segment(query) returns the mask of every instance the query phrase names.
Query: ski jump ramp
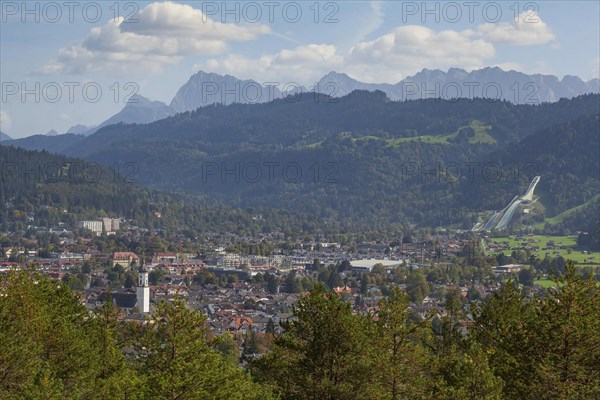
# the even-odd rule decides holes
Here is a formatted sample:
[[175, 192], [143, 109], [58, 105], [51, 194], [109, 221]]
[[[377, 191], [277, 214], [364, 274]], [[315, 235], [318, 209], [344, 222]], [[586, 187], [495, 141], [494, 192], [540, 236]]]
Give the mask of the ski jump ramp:
[[523, 196], [515, 196], [507, 206], [501, 212], [495, 212], [493, 216], [484, 224], [478, 223], [473, 227], [472, 231], [490, 231], [493, 229], [501, 230], [506, 229], [519, 207], [524, 205], [531, 204], [534, 200], [534, 191], [540, 180], [540, 176], [535, 176], [531, 182], [526, 192]]

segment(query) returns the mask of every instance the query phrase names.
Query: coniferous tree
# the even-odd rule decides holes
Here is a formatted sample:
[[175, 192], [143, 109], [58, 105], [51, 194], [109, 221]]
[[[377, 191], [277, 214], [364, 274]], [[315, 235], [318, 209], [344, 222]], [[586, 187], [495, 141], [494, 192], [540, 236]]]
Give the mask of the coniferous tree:
[[325, 289], [323, 285], [317, 285], [308, 296], [300, 300], [293, 310], [296, 319], [281, 323], [284, 332], [274, 340], [272, 352], [253, 363], [252, 372], [263, 382], [270, 386], [285, 399], [336, 400], [369, 398], [369, 376], [372, 372], [370, 354], [372, 354], [368, 339], [367, 318], [353, 315], [350, 304], [344, 302], [335, 294]]
[[391, 296], [381, 301], [379, 305], [373, 338], [377, 347], [376, 373], [378, 398], [396, 400], [408, 398], [428, 398], [428, 394], [433, 378], [429, 354], [426, 348], [420, 344], [427, 320], [417, 324], [409, 320], [408, 295], [397, 288], [393, 288]]
[[270, 398], [269, 391], [252, 382], [242, 370], [225, 361], [221, 355], [210, 347], [206, 337], [205, 316], [194, 310], [186, 308], [184, 302], [176, 298], [173, 303], [161, 302], [151, 317], [155, 322], [149, 326], [138, 347], [140, 355], [140, 369], [145, 380], [145, 394], [147, 399], [168, 399], [172, 400], [199, 399], [259, 399]]
[[550, 289], [546, 297], [535, 296], [529, 298], [521, 294], [515, 285], [507, 284], [484, 305], [475, 309], [475, 336], [489, 355], [493, 372], [504, 380], [504, 396], [508, 399], [533, 398], [548, 399], [588, 399], [600, 397], [600, 371], [597, 367], [600, 363], [600, 293], [593, 279], [583, 280], [570, 260], [563, 275], [554, 279], [558, 287]]

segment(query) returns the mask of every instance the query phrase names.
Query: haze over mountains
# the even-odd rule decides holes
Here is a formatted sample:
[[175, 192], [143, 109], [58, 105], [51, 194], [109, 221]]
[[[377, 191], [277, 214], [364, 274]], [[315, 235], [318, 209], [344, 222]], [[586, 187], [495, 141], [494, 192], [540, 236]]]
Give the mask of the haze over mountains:
[[360, 82], [343, 73], [330, 72], [309, 88], [300, 85], [294, 82], [267, 82], [260, 83], [252, 79], [242, 80], [230, 75], [222, 75], [200, 71], [190, 77], [188, 81], [179, 89], [169, 105], [159, 101], [153, 101], [138, 94], [134, 95], [121, 111], [93, 127], [78, 125], [71, 127], [64, 133], [91, 135], [103, 127], [119, 123], [135, 123], [140, 124], [153, 122], [181, 112], [193, 111], [200, 107], [217, 103], [228, 105], [234, 103], [251, 104], [262, 103], [289, 96], [297, 96], [301, 93], [313, 92], [325, 94], [334, 97], [342, 97], [356, 90], [383, 91], [391, 101], [431, 98], [453, 99], [458, 98], [473, 98], [477, 97], [508, 101], [515, 104], [537, 104], [557, 101], [561, 98], [571, 98], [582, 94], [600, 93], [600, 80], [596, 78], [586, 82], [577, 77], [568, 75], [560, 79], [555, 76], [538, 74], [529, 75], [514, 71], [504, 71], [497, 67], [489, 67], [469, 72], [458, 68], [452, 68], [447, 71], [425, 69], [394, 84], [384, 83], [377, 84]]
[[426, 69], [393, 85], [385, 84], [367, 84], [354, 80], [347, 75], [333, 72], [321, 79], [319, 86], [323, 87], [328, 84], [336, 83], [332, 86], [338, 89], [337, 95], [344, 95], [356, 89], [369, 90], [381, 90], [386, 93], [391, 100], [400, 100], [430, 98], [441, 98], [446, 99], [479, 97], [506, 100], [516, 104], [537, 104], [557, 101], [561, 98], [571, 98], [581, 94], [600, 92], [600, 82], [598, 78], [585, 82], [574, 76], [566, 76], [561, 80], [555, 76], [537, 74], [529, 75], [514, 71], [504, 71], [498, 67], [482, 69], [469, 72], [458, 68], [451, 68], [447, 72]]
[[[135, 165], [137, 182], [162, 190], [201, 193], [235, 207], [268, 207], [308, 213], [327, 220], [344, 219], [374, 226], [405, 221], [427, 226], [461, 222], [467, 230], [477, 218], [473, 211], [498, 209], [527, 186], [532, 174], [543, 176], [538, 188], [541, 208], [531, 218], [533, 223], [585, 204], [600, 193], [599, 115], [600, 95], [588, 95], [537, 105], [516, 105], [507, 101], [430, 99], [394, 102], [382, 91], [356, 90], [340, 98], [306, 93], [293, 101], [287, 98], [259, 104], [210, 105], [146, 124], [118, 124], [106, 126], [86, 138], [80, 135], [40, 136], [16, 140], [9, 143], [30, 149], [53, 151], [106, 165]], [[482, 167], [491, 161], [502, 173], [501, 179], [494, 183], [482, 178]], [[592, 220], [589, 204], [573, 217], [579, 221]], [[475, 171], [477, 179], [467, 179], [467, 163], [480, 166]]]
[[118, 113], [101, 123], [97, 126], [87, 130], [83, 134], [87, 136], [92, 134], [103, 127], [114, 124], [123, 123], [133, 123], [140, 124], [147, 123], [159, 120], [175, 114], [176, 112], [174, 109], [159, 101], [152, 101], [138, 94], [130, 98], [126, 106]]
[[[190, 78], [177, 92], [170, 104], [171, 108], [178, 112], [193, 111], [200, 107], [212, 104], [219, 103], [227, 105], [234, 103], [261, 103], [284, 97], [291, 93], [285, 90], [283, 91], [277, 85], [261, 84], [253, 80], [241, 80], [230, 75], [221, 75], [214, 73], [208, 73], [200, 71], [190, 77]], [[303, 87], [298, 87], [302, 92], [307, 90]]]
[[516, 104], [534, 104], [557, 101], [561, 98], [570, 98], [583, 94], [600, 92], [600, 79], [595, 79], [585, 82], [576, 76], [566, 76], [561, 80], [554, 76], [537, 74], [529, 75], [514, 71], [505, 71], [497, 67], [468, 72], [462, 69], [452, 68], [446, 72], [426, 69], [395, 84], [384, 83], [378, 84], [360, 82], [343, 73], [331, 72], [327, 74], [311, 87], [307, 88], [293, 82], [281, 82], [262, 85], [254, 80], [241, 80], [229, 75], [222, 76], [212, 73], [199, 72], [192, 76], [179, 90], [169, 105], [178, 112], [191, 111], [206, 105], [216, 103], [228, 104], [235, 103], [257, 103], [266, 102], [299, 92], [313, 91], [335, 97], [345, 96], [355, 90], [382, 91], [393, 101], [429, 98], [440, 98], [444, 99], [481, 97], [506, 100]]
[[3, 141], [1, 142], [12, 140], [12, 138], [8, 135], [7, 135], [0, 131], [0, 141]]
[[307, 88], [294, 82], [260, 83], [254, 80], [242, 80], [230, 75], [222, 75], [200, 71], [192, 76], [178, 91], [169, 105], [176, 112], [193, 111], [200, 107], [216, 103], [228, 105], [234, 103], [262, 103], [304, 92], [313, 92], [325, 94], [334, 97], [342, 97], [356, 90], [383, 91], [393, 101], [428, 98], [440, 98], [445, 99], [482, 97], [506, 100], [516, 104], [537, 104], [557, 101], [561, 98], [570, 98], [583, 94], [600, 92], [600, 79], [595, 79], [585, 82], [578, 77], [566, 76], [561, 80], [554, 76], [537, 74], [529, 75], [514, 71], [505, 71], [496, 67], [468, 72], [462, 69], [452, 68], [447, 72], [426, 69], [395, 84], [382, 83], [378, 84], [360, 82], [343, 73], [331, 72], [327, 74], [311, 87]]
[[[464, 182], [464, 171], [438, 171], [438, 166], [495, 163], [503, 171], [534, 164], [542, 178], [537, 190], [541, 193], [540, 209], [531, 215], [532, 224], [579, 206], [571, 220], [586, 221], [594, 206], [587, 203], [600, 194], [600, 153], [598, 148], [600, 99], [599, 90], [599, 79], [585, 82], [574, 76], [559, 78], [545, 75], [527, 75], [492, 67], [470, 72], [454, 68], [446, 72], [425, 70], [396, 84], [367, 84], [340, 73], [330, 72], [311, 89], [290, 85], [264, 85], [252, 80], [240, 80], [231, 76], [197, 72], [181, 87], [169, 105], [137, 95], [120, 112], [94, 127], [73, 126], [68, 134], [55, 136], [37, 135], [15, 140], [2, 139], [4, 143], [32, 150], [46, 150], [107, 165], [136, 165], [139, 183], [161, 190], [189, 192], [206, 195], [236, 207], [269, 207], [313, 214], [327, 220], [339, 218], [369, 224], [399, 223], [407, 218], [413, 223], [427, 225], [461, 221], [465, 229], [478, 218], [472, 211], [499, 209], [529, 183], [530, 174], [520, 173], [512, 181], [507, 173], [494, 186], [482, 179]], [[436, 171], [433, 183], [427, 180], [427, 171]], [[298, 179], [290, 175], [294, 166]]]

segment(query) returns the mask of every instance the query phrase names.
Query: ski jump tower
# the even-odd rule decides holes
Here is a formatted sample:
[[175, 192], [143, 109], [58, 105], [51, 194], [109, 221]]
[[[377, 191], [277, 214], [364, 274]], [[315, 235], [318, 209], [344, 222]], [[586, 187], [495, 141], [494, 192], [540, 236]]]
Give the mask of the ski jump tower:
[[473, 231], [489, 231], [493, 229], [501, 230], [506, 229], [513, 217], [516, 210], [521, 206], [529, 205], [535, 201], [534, 196], [533, 198], [535, 188], [540, 180], [540, 176], [535, 176], [531, 182], [526, 193], [522, 196], [515, 196], [507, 206], [502, 211], [494, 213], [494, 215], [484, 224], [476, 224], [472, 230]]
[[535, 176], [530, 184], [526, 194], [521, 198], [525, 204], [525, 202], [529, 203], [533, 202], [533, 194], [536, 186], [539, 182], [540, 180], [540, 176]]

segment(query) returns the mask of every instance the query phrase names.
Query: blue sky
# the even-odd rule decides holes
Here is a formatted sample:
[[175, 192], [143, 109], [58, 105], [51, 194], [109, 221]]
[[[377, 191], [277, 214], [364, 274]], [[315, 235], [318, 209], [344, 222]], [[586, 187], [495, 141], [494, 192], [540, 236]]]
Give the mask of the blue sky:
[[2, 0], [1, 4], [0, 45], [0, 70], [2, 86], [0, 130], [14, 137], [23, 137], [55, 129], [62, 133], [75, 124], [95, 125], [120, 110], [132, 92], [169, 103], [179, 87], [194, 73], [201, 70], [255, 79], [259, 82], [298, 83], [309, 86], [329, 71], [344, 72], [361, 81], [394, 83], [423, 69], [459, 67], [469, 70], [491, 65], [531, 73], [580, 76], [584, 80], [598, 77], [600, 40], [600, 3], [596, 1], [492, 2], [398, 2], [387, 1], [299, 2], [277, 1], [238, 2], [71, 2], [26, 2]]

